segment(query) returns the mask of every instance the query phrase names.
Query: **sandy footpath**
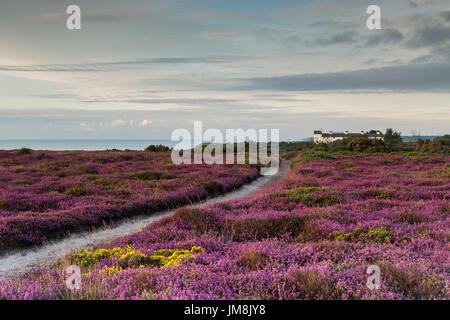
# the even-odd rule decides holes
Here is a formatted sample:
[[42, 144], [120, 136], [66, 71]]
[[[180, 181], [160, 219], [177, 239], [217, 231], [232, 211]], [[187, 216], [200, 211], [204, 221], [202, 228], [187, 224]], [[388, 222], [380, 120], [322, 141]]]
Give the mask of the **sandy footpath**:
[[[92, 247], [108, 241], [117, 237], [128, 235], [139, 231], [147, 225], [158, 220], [171, 215], [180, 208], [164, 211], [150, 215], [139, 215], [131, 218], [116, 222], [112, 225], [105, 228], [100, 228], [94, 231], [88, 232], [75, 233], [63, 239], [53, 240], [34, 248], [29, 248], [12, 250], [0, 256], [0, 281], [38, 267], [41, 267], [49, 265], [55, 262], [61, 257], [71, 252], [79, 249]], [[202, 202], [188, 206], [186, 207], [198, 207], [213, 203], [231, 200], [245, 197], [253, 194], [259, 190], [283, 178], [288, 170], [289, 165], [288, 161], [282, 161], [278, 173], [271, 176], [262, 176], [252, 182], [245, 185], [235, 190], [220, 196], [208, 199]]]

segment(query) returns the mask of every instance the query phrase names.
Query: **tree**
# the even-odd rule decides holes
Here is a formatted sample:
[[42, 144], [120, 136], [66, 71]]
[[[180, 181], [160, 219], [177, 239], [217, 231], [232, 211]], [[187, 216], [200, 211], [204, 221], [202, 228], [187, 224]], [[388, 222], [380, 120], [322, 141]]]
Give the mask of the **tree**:
[[166, 152], [170, 151], [170, 148], [166, 146], [162, 145], [149, 145], [148, 147], [143, 150], [146, 152]]
[[388, 151], [394, 151], [401, 145], [403, 141], [401, 137], [401, 133], [393, 130], [392, 128], [388, 128], [384, 136], [384, 140], [386, 147]]

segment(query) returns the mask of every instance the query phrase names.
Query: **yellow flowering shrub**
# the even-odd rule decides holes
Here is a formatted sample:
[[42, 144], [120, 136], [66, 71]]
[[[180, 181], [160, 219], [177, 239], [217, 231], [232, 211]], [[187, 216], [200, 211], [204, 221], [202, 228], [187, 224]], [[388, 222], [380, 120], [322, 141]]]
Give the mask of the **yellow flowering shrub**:
[[122, 271], [123, 271], [123, 269], [119, 267], [114, 266], [108, 267], [109, 266], [104, 266], [104, 268], [99, 271], [100, 274], [104, 274], [108, 276], [116, 274]]
[[193, 258], [195, 253], [200, 253], [205, 251], [202, 247], [195, 246], [190, 249], [192, 250], [176, 249], [166, 249], [156, 250], [153, 255], [149, 257], [157, 266], [162, 267], [166, 267], [174, 265], [178, 265], [183, 259]]
[[151, 255], [146, 255], [137, 249], [128, 246], [124, 248], [118, 247], [110, 249], [98, 249], [94, 250], [90, 249], [84, 249], [70, 254], [69, 257], [72, 263], [82, 267], [92, 267], [101, 259], [108, 258], [112, 258], [114, 265], [112, 266], [106, 266], [98, 272], [107, 275], [114, 275], [124, 270], [124, 268], [131, 267], [135, 267], [156, 266], [160, 268], [179, 265], [182, 260], [188, 260], [194, 257], [194, 254], [201, 253], [205, 251], [202, 247], [194, 246], [189, 250], [187, 249], [165, 249], [157, 250]]
[[124, 248], [117, 247], [110, 249], [98, 249], [94, 250], [90, 249], [85, 249], [77, 251], [68, 255], [71, 262], [81, 267], [88, 267], [96, 264], [100, 259], [109, 258], [113, 258], [116, 262], [119, 261], [129, 260], [134, 257], [146, 258], [147, 256], [138, 250], [128, 246]]
[[374, 241], [382, 243], [386, 243], [391, 241], [391, 240], [396, 234], [388, 230], [384, 227], [377, 227], [370, 229], [364, 229], [356, 228], [350, 232], [346, 233], [342, 233], [342, 232], [338, 230], [334, 231], [332, 237], [334, 240], [345, 241], [356, 241], [365, 240]]

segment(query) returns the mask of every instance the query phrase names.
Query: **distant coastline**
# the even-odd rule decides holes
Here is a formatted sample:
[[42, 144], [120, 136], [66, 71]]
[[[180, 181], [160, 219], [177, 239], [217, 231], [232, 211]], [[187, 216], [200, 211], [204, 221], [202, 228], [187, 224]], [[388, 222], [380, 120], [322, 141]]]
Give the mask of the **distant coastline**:
[[[0, 139], [0, 150], [11, 150], [23, 148], [29, 148], [35, 150], [63, 151], [65, 150], [69, 151], [73, 150], [98, 151], [111, 149], [126, 150], [143, 150], [150, 145], [163, 145], [168, 147], [172, 147], [177, 143], [171, 140], [161, 139], [91, 139], [93, 140], [85, 139], [18, 139]], [[285, 142], [296, 142], [312, 140], [312, 137], [305, 137], [307, 138], [295, 139], [282, 140]], [[406, 142], [416, 141], [418, 137], [410, 136], [402, 136], [403, 141]], [[432, 140], [439, 136], [420, 136], [420, 138], [424, 140], [428, 139]]]
[[50, 140], [51, 139], [45, 140], [21, 140], [0, 140], [0, 150], [11, 150], [23, 148], [29, 148], [35, 150], [64, 151], [74, 150], [97, 151], [110, 149], [127, 150], [125, 149], [134, 150], [143, 150], [148, 146], [153, 144], [157, 146], [161, 144], [165, 146], [172, 147], [177, 143], [170, 140], [156, 139], [147, 139], [107, 140], [98, 139], [92, 140], [56, 140], [58, 139]]
[[406, 142], [412, 142], [417, 141], [420, 137], [420, 139], [425, 140], [430, 139], [428, 140], [433, 140], [440, 136], [402, 136], [403, 141]]

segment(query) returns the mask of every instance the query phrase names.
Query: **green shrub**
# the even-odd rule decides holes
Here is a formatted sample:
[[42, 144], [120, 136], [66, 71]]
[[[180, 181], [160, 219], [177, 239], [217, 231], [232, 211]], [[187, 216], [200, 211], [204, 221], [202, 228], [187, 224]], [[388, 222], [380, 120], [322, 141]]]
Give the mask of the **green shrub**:
[[411, 267], [407, 268], [396, 266], [387, 262], [383, 262], [381, 263], [377, 263], [380, 267], [382, 273], [386, 282], [393, 282], [389, 285], [396, 287], [399, 291], [403, 293], [410, 299], [425, 299], [429, 300], [434, 299], [444, 299], [447, 297], [445, 279], [434, 276], [429, 276], [425, 270], [416, 270]]
[[418, 139], [414, 146], [414, 150], [420, 152], [437, 153], [450, 154], [450, 135], [445, 135], [432, 140], [432, 141], [428, 139], [426, 140]]
[[332, 281], [324, 274], [320, 272], [309, 267], [303, 268], [297, 266], [293, 266], [288, 271], [288, 278], [293, 284], [296, 289], [299, 295], [299, 299], [327, 299], [325, 300], [337, 299], [341, 296], [341, 292], [336, 287]]
[[303, 233], [308, 235], [312, 233], [310, 231], [311, 227], [309, 223], [310, 217], [296, 215], [293, 214], [289, 216], [272, 216], [261, 218], [254, 218], [236, 219], [232, 218], [226, 220], [222, 229], [225, 234], [235, 241], [238, 241], [251, 239], [255, 239], [259, 240], [269, 238], [282, 237], [289, 235], [295, 238], [303, 234]]
[[21, 155], [25, 155], [32, 154], [33, 152], [33, 150], [29, 148], [21, 148], [17, 153]]
[[398, 148], [403, 142], [402, 138], [401, 137], [401, 133], [393, 130], [394, 129], [388, 128], [385, 133], [384, 138], [384, 142], [386, 146], [387, 151], [391, 152], [394, 151], [398, 150]]
[[73, 185], [65, 191], [63, 193], [74, 196], [83, 196], [93, 194], [96, 192], [92, 190], [80, 183]]
[[220, 229], [222, 225], [215, 215], [200, 209], [195, 209], [187, 208], [185, 209], [181, 209], [176, 211], [172, 217], [161, 222], [164, 223], [169, 223], [172, 221], [178, 221], [189, 224], [186, 227], [196, 231], [200, 233], [205, 233], [209, 231], [214, 231]]
[[221, 184], [215, 181], [210, 181], [212, 182], [208, 182], [205, 186], [207, 190], [209, 195], [216, 195], [221, 194], [224, 192], [223, 188]]
[[334, 231], [332, 238], [335, 240], [352, 242], [365, 241], [381, 243], [389, 243], [393, 241], [394, 233], [388, 230], [384, 227], [376, 227], [372, 229], [367, 229], [357, 228], [347, 233], [343, 233], [338, 230]]
[[170, 148], [166, 146], [162, 145], [149, 145], [148, 147], [143, 150], [146, 152], [166, 152], [170, 151]]
[[301, 163], [305, 163], [309, 161], [320, 160], [332, 160], [336, 158], [328, 152], [318, 151], [312, 151], [314, 152], [309, 152], [301, 153], [299, 157], [294, 160], [293, 159], [290, 163], [290, 167], [292, 168], [296, 166], [297, 164]]
[[331, 190], [326, 188], [314, 187], [298, 187], [292, 189], [286, 190], [285, 194], [289, 197], [307, 206], [326, 206], [335, 204], [340, 202], [340, 198], [338, 197], [341, 193], [337, 191]]
[[251, 270], [256, 270], [261, 267], [265, 265], [268, 261], [270, 257], [266, 254], [255, 249], [251, 247], [245, 247], [240, 250], [238, 254], [238, 264], [248, 268]]

